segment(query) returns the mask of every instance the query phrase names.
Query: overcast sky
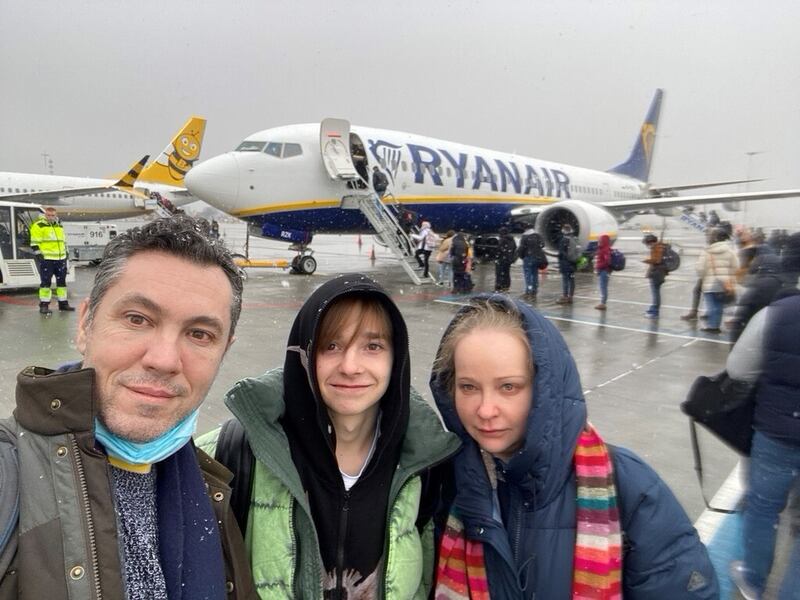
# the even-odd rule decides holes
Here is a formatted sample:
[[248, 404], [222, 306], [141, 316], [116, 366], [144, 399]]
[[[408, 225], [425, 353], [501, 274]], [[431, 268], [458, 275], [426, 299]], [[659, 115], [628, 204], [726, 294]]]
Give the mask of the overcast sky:
[[[800, 188], [800, 4], [796, 0], [648, 2], [594, 1], [337, 1], [80, 1], [0, 0], [0, 171], [46, 172], [43, 151], [52, 157], [56, 174], [102, 176], [121, 171], [146, 152], [155, 156], [191, 113], [208, 118], [202, 159], [234, 148], [245, 136], [264, 128], [336, 116], [358, 124], [401, 130], [598, 169], [607, 169], [626, 157], [656, 87], [665, 91], [651, 180], [658, 186], [751, 177], [768, 178], [751, 189]], [[800, 199], [748, 208], [747, 217], [800, 228]]]

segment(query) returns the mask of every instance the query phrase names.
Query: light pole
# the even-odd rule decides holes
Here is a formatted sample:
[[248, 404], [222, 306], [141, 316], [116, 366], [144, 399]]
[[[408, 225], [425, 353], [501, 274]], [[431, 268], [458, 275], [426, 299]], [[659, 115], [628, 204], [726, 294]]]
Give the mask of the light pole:
[[[755, 155], [763, 154], [765, 151], [747, 151], [745, 153], [748, 158], [747, 161], [746, 178], [747, 182], [745, 185], [745, 190], [746, 192], [750, 190], [750, 184], [752, 160]], [[747, 224], [747, 207], [750, 202], [744, 202], [743, 213], [743, 221]]]

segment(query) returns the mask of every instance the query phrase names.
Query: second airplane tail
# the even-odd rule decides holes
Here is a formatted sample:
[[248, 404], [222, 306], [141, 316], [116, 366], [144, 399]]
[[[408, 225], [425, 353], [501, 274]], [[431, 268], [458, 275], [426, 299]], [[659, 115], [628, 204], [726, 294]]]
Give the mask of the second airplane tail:
[[631, 153], [627, 160], [609, 170], [610, 172], [628, 176], [644, 182], [648, 181], [656, 137], [656, 133], [663, 94], [663, 90], [657, 88], [649, 109]]
[[200, 155], [206, 122], [205, 118], [193, 116], [186, 123], [162, 152], [157, 159], [143, 170], [139, 178], [140, 181], [165, 184], [180, 187], [184, 187], [184, 176], [192, 167]]

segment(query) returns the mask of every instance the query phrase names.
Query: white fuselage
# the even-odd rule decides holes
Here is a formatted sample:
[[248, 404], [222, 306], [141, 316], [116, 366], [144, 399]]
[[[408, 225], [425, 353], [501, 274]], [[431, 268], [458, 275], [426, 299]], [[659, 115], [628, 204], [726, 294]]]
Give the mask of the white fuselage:
[[[603, 200], [640, 198], [647, 192], [645, 183], [623, 176], [395, 131], [354, 126], [350, 130], [362, 143], [366, 154], [364, 176], [377, 165], [389, 178], [389, 192], [404, 206], [421, 214], [438, 230], [455, 229], [474, 232], [495, 232], [509, 218], [511, 209], [527, 206], [540, 210], [544, 207], [572, 199], [591, 204], [601, 204]], [[288, 229], [328, 232], [370, 231], [368, 224], [353, 212], [339, 208], [343, 196], [352, 193], [346, 182], [330, 177], [322, 162], [319, 124], [303, 124], [270, 129], [253, 134], [244, 141], [254, 150], [229, 152], [196, 165], [186, 178], [187, 187], [192, 194], [232, 215], [275, 224]], [[302, 154], [285, 157], [274, 147], [278, 144], [295, 144], [302, 148]], [[608, 216], [590, 238], [600, 234], [606, 223], [616, 233], [616, 222], [608, 212], [601, 211]]]
[[[57, 202], [37, 201], [42, 204], [51, 204], [56, 206], [60, 218], [67, 220], [91, 220], [133, 217], [147, 214], [153, 210], [153, 203], [142, 198], [111, 188], [105, 192], [87, 195], [69, 196], [59, 198]], [[4, 194], [17, 194], [38, 191], [52, 191], [70, 189], [112, 186], [115, 180], [11, 172], [0, 172], [0, 197]], [[157, 192], [177, 206], [194, 200], [194, 198], [172, 194], [177, 188], [157, 183], [137, 182], [136, 189], [145, 193]]]

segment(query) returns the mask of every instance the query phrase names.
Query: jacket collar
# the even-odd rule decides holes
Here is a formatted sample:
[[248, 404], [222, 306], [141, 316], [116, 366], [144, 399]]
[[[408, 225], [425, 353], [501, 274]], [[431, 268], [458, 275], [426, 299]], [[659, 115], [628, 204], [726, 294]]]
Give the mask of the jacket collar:
[[95, 393], [95, 371], [90, 368], [62, 372], [40, 367], [28, 366], [17, 375], [16, 403], [15, 418], [27, 430], [43, 435], [56, 435], [72, 432], [93, 432], [95, 417], [99, 408]]

